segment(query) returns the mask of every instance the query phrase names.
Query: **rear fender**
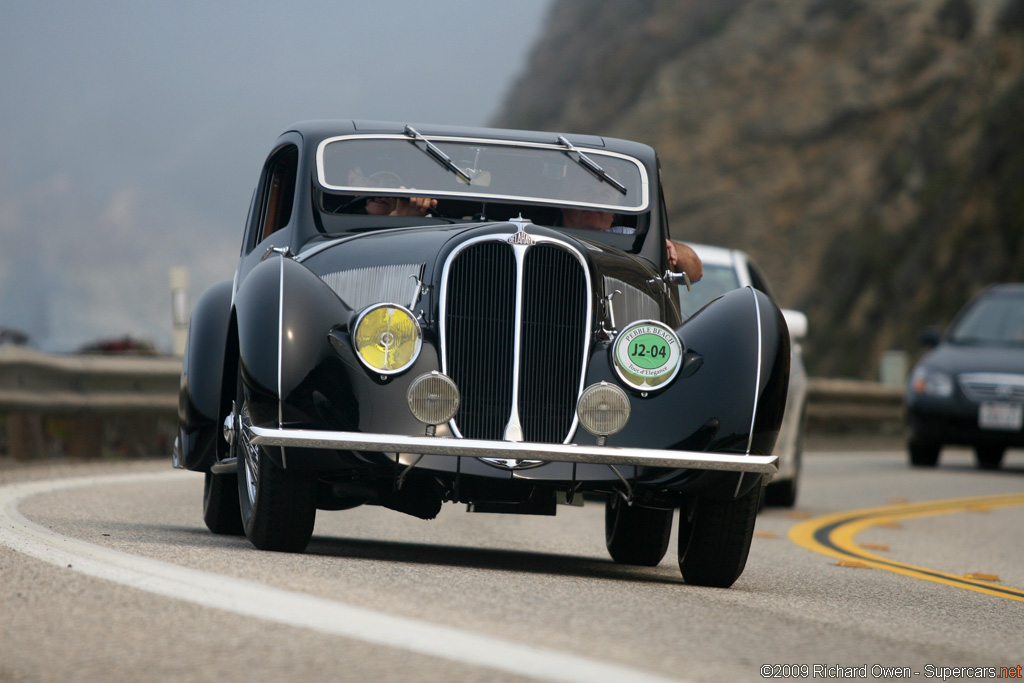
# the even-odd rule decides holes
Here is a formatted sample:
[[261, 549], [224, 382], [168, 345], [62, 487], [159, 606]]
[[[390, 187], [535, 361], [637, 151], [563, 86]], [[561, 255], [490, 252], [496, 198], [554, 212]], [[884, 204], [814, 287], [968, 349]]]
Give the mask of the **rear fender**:
[[204, 292], [196, 303], [191, 317], [183, 360], [178, 402], [179, 442], [181, 464], [185, 469], [206, 471], [218, 458], [218, 449], [227, 446], [221, 437], [220, 416], [222, 412], [222, 378], [224, 374], [224, 360], [230, 326], [232, 282], [228, 280], [211, 287]]

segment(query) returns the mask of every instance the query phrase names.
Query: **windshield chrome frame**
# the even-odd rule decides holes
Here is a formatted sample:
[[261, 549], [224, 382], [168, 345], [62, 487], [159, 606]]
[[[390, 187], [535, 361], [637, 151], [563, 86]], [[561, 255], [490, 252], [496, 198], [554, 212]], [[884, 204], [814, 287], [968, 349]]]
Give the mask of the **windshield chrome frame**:
[[[474, 201], [521, 202], [551, 206], [571, 206], [594, 210], [633, 215], [650, 211], [650, 179], [645, 166], [638, 158], [622, 153], [583, 146], [576, 146], [581, 150], [585, 150], [588, 155], [611, 157], [629, 162], [636, 166], [640, 175], [640, 200], [637, 206], [628, 206], [559, 200], [529, 196], [458, 192], [434, 190], [386, 188], [386, 196], [421, 196], [426, 193], [433, 197], [448, 197]], [[325, 148], [330, 144], [345, 140], [390, 140], [409, 144], [412, 140], [408, 135], [375, 133], [333, 136], [320, 141], [316, 153], [317, 182], [325, 191], [364, 194], [372, 188], [344, 185], [333, 185], [326, 183], [323, 157]], [[495, 147], [512, 147], [549, 150], [564, 154], [567, 149], [556, 141], [545, 143], [456, 136], [422, 136], [433, 143], [477, 144]]]

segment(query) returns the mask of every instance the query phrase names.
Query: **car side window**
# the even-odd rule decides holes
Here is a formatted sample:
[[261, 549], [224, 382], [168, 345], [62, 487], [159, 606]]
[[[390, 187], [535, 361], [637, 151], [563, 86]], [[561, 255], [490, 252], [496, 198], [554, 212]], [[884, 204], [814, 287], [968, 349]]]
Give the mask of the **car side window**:
[[298, 148], [289, 145], [276, 153], [267, 163], [262, 186], [261, 212], [256, 235], [257, 244], [284, 227], [290, 220], [295, 193], [298, 157]]

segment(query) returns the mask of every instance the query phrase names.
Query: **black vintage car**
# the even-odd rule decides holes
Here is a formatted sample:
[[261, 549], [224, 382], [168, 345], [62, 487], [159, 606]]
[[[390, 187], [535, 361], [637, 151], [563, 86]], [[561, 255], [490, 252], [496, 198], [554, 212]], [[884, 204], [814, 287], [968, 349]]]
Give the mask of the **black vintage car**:
[[[207, 290], [194, 306], [182, 376], [174, 466], [206, 473], [203, 518], [213, 533], [244, 534], [260, 549], [302, 552], [311, 538], [316, 512], [374, 504], [431, 520], [445, 502], [467, 503], [469, 512], [555, 514], [558, 504], [581, 504], [584, 494], [606, 496], [606, 541], [615, 562], [656, 566], [667, 550], [674, 510], [679, 509], [679, 563], [686, 582], [729, 587], [744, 569], [763, 485], [776, 469], [774, 449], [786, 401], [790, 354], [786, 323], [771, 299], [750, 287], [727, 293], [682, 323], [676, 284], [684, 276], [668, 271], [666, 214], [655, 151], [642, 144], [594, 136], [356, 121], [326, 121], [297, 124], [281, 135], [267, 158], [252, 200], [235, 277]], [[598, 217], [607, 230], [579, 229], [579, 216]]]

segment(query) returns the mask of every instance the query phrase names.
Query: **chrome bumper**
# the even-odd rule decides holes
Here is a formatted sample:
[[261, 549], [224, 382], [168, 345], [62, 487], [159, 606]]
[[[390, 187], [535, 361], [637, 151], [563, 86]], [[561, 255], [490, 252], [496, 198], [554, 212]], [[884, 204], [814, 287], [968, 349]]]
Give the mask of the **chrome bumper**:
[[778, 457], [774, 455], [745, 455], [571, 444], [549, 444], [436, 437], [287, 429], [274, 429], [252, 426], [250, 441], [255, 445], [432, 455], [477, 457], [513, 460], [532, 460], [611, 465], [625, 465], [772, 474], [777, 472]]

